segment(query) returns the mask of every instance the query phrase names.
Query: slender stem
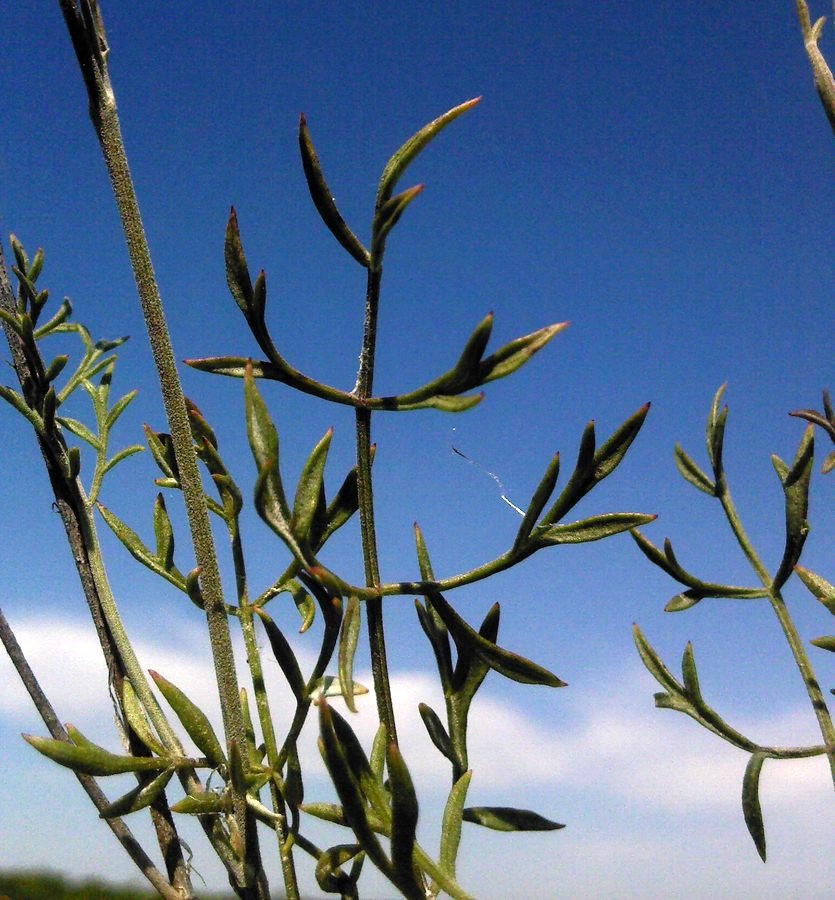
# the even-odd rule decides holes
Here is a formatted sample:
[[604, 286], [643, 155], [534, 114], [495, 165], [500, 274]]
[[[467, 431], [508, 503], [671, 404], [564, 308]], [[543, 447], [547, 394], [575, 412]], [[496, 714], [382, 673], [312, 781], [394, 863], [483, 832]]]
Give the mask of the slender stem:
[[[255, 632], [253, 607], [249, 600], [245, 565], [238, 518], [227, 520], [238, 593], [238, 616], [244, 641], [257, 709], [266, 751], [267, 761], [275, 776], [279, 775], [278, 748], [264, 680], [260, 653]], [[285, 887], [286, 900], [299, 900], [300, 896], [287, 821], [285, 802], [273, 777], [269, 783], [272, 806], [277, 815], [275, 830]]]
[[835, 788], [835, 727], [821, 689], [801, 639], [795, 627], [780, 591], [775, 589], [773, 580], [759, 558], [744, 530], [741, 521], [726, 484], [722, 483], [719, 498], [727, 519], [739, 545], [745, 554], [759, 578], [768, 591], [768, 599], [781, 627], [803, 681], [813, 709], [815, 713], [826, 748], [826, 752]]
[[[129, 255], [155, 363], [177, 463], [196, 560], [201, 570], [202, 589], [226, 740], [245, 747], [245, 732], [230, 634], [212, 533], [186, 406], [121, 134], [116, 105], [107, 65], [108, 47], [97, 5], [81, 0], [80, 8], [70, 0], [59, 0], [85, 82], [90, 103], [90, 117], [99, 140], [125, 235]], [[233, 810], [244, 850], [243, 883], [234, 887], [241, 897], [267, 898], [268, 892], [262, 868], [254, 819], [248, 811], [244, 795], [232, 788]]]
[[[385, 727], [388, 741], [397, 743], [396, 725], [388, 674], [383, 619], [382, 598], [377, 591], [380, 579], [374, 519], [373, 490], [371, 467], [371, 410], [359, 404], [356, 408], [357, 481], [362, 547], [366, 585], [376, 592], [366, 601], [369, 641], [373, 678], [379, 718]], [[363, 338], [357, 380], [354, 392], [360, 404], [372, 394], [377, 324], [382, 268], [377, 265], [368, 269]]]

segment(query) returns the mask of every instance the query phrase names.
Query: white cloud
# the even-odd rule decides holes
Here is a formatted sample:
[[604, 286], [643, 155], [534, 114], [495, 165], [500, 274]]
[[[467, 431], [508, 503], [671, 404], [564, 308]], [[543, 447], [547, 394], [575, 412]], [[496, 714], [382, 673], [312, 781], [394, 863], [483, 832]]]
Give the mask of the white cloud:
[[[721, 896], [782, 896], [771, 892], [742, 825], [739, 796], [746, 755], [710, 734], [682, 715], [653, 709], [647, 676], [635, 667], [598, 679], [599, 688], [560, 691], [556, 702], [562, 711], [560, 725], [534, 718], [512, 700], [516, 691], [496, 694], [499, 678], [487, 683], [492, 693], [476, 698], [471, 715], [470, 753], [480, 802], [512, 803], [514, 798], [570, 825], [558, 838], [497, 836], [480, 829], [468, 829], [468, 839], [481, 848], [495, 846], [499, 861], [501, 840], [513, 841], [514, 868], [518, 873], [534, 847], [579, 860], [599, 873], [587, 884], [568, 874], [562, 894], [580, 897], [611, 896], [700, 896], [698, 885], [706, 892], [741, 871], [749, 880]], [[62, 719], [71, 719], [95, 739], [117, 748], [109, 702], [103, 688], [105, 675], [97, 643], [90, 628], [67, 620], [30, 619], [15, 625], [18, 639]], [[831, 784], [824, 759], [767, 762], [763, 772], [761, 796], [773, 858], [767, 871], [776, 884], [790, 884], [792, 865], [802, 859], [810, 878], [823, 879], [821, 861], [833, 852], [832, 829], [820, 828], [829, 815]], [[416, 709], [419, 701], [429, 702], [440, 714], [444, 705], [434, 678], [424, 672], [399, 672], [392, 681], [396, 708], [404, 710], [399, 720], [401, 741], [430, 825], [449, 779], [448, 769], [428, 738]], [[142, 664], [160, 670], [219, 722], [214, 677], [203, 634], [198, 628], [169, 631], [170, 642], [156, 647], [142, 640], [136, 648]], [[0, 726], [43, 733], [28, 699], [4, 654], [0, 659]], [[791, 742], [808, 732], [809, 711], [800, 707], [782, 715], [746, 719], [740, 729], [765, 741], [773, 737]], [[315, 748], [315, 720], [304, 734], [301, 754], [309, 760], [308, 797], [332, 798]], [[276, 723], [288, 722], [292, 709], [279, 671], [267, 649], [263, 657]], [[489, 878], [479, 870], [472, 874], [480, 896], [530, 896], [497, 870]], [[362, 697], [360, 715], [345, 714], [367, 748], [377, 727], [373, 695]], [[712, 871], [694, 876], [689, 894], [682, 880], [702, 851], [710, 854]], [[665, 890], [650, 888], [660, 871]], [[358, 681], [371, 685], [370, 673], [358, 672]], [[803, 896], [826, 896], [814, 892], [808, 879]], [[26, 768], [43, 765], [30, 753]], [[303, 669], [312, 661], [302, 654]]]

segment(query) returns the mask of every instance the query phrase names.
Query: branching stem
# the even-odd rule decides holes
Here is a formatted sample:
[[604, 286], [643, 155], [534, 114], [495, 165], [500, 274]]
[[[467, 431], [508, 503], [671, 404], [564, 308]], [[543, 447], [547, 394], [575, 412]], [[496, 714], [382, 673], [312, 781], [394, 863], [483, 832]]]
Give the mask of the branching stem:
[[729, 490], [723, 479], [719, 486], [719, 498], [732, 531], [740, 547], [768, 593], [768, 600], [777, 618], [801, 676], [818, 722], [825, 746], [833, 781], [835, 787], [835, 728], [827, 705], [802, 641], [795, 627], [780, 590], [775, 589], [773, 580], [757, 554], [744, 529]]

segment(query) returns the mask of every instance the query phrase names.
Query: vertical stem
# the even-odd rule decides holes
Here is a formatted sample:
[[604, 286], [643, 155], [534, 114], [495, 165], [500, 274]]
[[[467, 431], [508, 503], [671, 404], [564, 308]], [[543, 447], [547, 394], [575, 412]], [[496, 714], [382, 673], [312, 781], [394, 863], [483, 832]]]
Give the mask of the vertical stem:
[[824, 742], [833, 780], [835, 787], [835, 729], [828, 707], [801, 639], [795, 627], [780, 591], [774, 589], [774, 582], [752, 545], [744, 530], [727, 485], [723, 483], [719, 496], [724, 512], [738, 543], [764, 586], [768, 591], [768, 599], [781, 627], [803, 681], [813, 709], [815, 713]]
[[237, 517], [228, 523], [233, 560], [238, 590], [239, 616], [253, 687], [254, 695], [266, 751], [267, 761], [274, 774], [269, 783], [273, 811], [281, 817], [275, 823], [275, 830], [285, 886], [285, 900], [299, 900], [299, 891], [287, 821], [286, 808], [283, 797], [276, 784], [280, 769], [277, 742], [264, 681], [262, 664], [255, 631], [254, 618], [248, 594], [246, 569]]
[[[245, 747], [245, 733], [232, 647], [213, 539], [187, 411], [160, 297], [122, 139], [115, 100], [107, 65], [108, 47], [98, 6], [86, 0], [59, 0], [85, 83], [90, 103], [90, 117], [101, 147], [120, 217], [155, 363], [177, 463], [196, 560], [201, 570], [202, 589], [226, 740]], [[233, 809], [244, 850], [242, 883], [234, 886], [240, 897], [267, 898], [268, 892], [262, 868], [254, 819], [248, 812], [245, 797], [233, 789]]]
[[[377, 319], [382, 271], [381, 267], [372, 265], [368, 271], [363, 338], [355, 394], [359, 402], [356, 408], [357, 480], [361, 535], [366, 585], [371, 588], [379, 587], [380, 579], [374, 519], [373, 490], [371, 470], [371, 411], [363, 404], [372, 393], [376, 342]], [[385, 726], [388, 742], [397, 742], [396, 726], [388, 673], [383, 622], [382, 597], [378, 595], [367, 600], [366, 605], [372, 669], [379, 719]]]

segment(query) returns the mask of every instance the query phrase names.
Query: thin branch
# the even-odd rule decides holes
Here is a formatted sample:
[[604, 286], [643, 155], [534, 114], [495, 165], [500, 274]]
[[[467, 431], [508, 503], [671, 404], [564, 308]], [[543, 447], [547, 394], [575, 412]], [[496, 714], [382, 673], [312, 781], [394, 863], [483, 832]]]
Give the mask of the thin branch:
[[[0, 608], [0, 639], [42, 719], [53, 738], [57, 740], [69, 741], [68, 736], [26, 659], [4, 614]], [[182, 900], [187, 895], [172, 887], [156, 867], [122, 819], [117, 817], [105, 819], [112, 832], [133, 861], [159, 894], [167, 900]], [[102, 812], [110, 803], [93, 777], [77, 772], [73, 772], [98, 811]]]

